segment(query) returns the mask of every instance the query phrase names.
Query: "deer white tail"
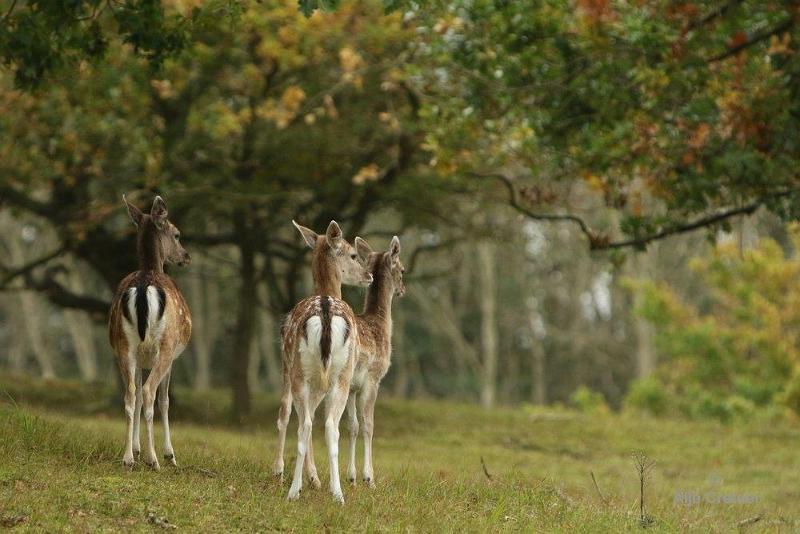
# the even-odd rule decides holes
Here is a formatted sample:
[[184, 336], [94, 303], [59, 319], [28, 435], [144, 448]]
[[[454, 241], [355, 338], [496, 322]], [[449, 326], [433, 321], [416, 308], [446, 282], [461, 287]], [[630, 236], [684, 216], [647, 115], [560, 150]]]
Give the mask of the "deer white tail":
[[347, 322], [342, 317], [331, 314], [331, 298], [323, 296], [320, 300], [320, 313], [309, 318], [306, 322], [306, 351], [309, 357], [306, 363], [307, 370], [311, 366], [319, 366], [319, 377], [321, 388], [327, 390], [328, 386], [332, 355], [340, 352], [346, 342], [348, 334]]

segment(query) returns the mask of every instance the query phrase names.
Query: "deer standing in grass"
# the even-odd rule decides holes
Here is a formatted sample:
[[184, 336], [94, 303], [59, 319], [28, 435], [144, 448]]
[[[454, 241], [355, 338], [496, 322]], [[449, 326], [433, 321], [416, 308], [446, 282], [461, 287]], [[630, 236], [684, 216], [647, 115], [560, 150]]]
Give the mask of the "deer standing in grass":
[[[400, 243], [398, 237], [394, 236], [387, 252], [374, 252], [365, 240], [357, 237], [355, 243], [357, 253], [368, 268], [374, 279], [367, 292], [363, 312], [356, 317], [358, 337], [358, 347], [353, 377], [350, 383], [350, 393], [347, 404], [350, 440], [349, 458], [347, 476], [352, 485], [356, 483], [356, 445], [359, 429], [358, 411], [360, 413], [363, 425], [364, 453], [363, 480], [372, 487], [375, 483], [372, 460], [372, 441], [374, 426], [374, 409], [380, 383], [390, 367], [392, 327], [391, 308], [393, 297], [405, 295], [405, 286], [403, 280], [404, 267], [400, 260]], [[308, 468], [316, 472], [315, 465]]]
[[283, 453], [286, 431], [293, 404], [299, 420], [296, 466], [288, 496], [289, 501], [297, 499], [302, 488], [304, 463], [310, 468], [309, 473], [312, 484], [319, 485], [310, 445], [313, 416], [322, 399], [326, 398], [325, 421], [326, 440], [330, 464], [330, 489], [336, 501], [344, 503], [338, 469], [339, 423], [346, 405], [357, 347], [358, 334], [355, 317], [349, 305], [341, 299], [341, 283], [366, 286], [372, 282], [372, 276], [365, 268], [355, 250], [343, 237], [340, 227], [332, 220], [324, 236], [294, 223], [309, 246], [313, 249], [312, 270], [316, 294], [299, 302], [288, 315], [281, 329], [281, 344], [284, 382], [277, 424], [279, 432], [278, 452], [274, 466], [274, 474], [283, 477]]
[[[147, 429], [147, 439], [144, 462], [155, 470], [160, 469], [154, 446], [153, 433], [154, 404], [157, 390], [160, 410], [164, 427], [164, 458], [173, 465], [177, 465], [171, 440], [168, 416], [169, 404], [168, 390], [172, 363], [181, 353], [189, 342], [192, 324], [188, 306], [174, 281], [164, 273], [164, 263], [187, 265], [190, 260], [189, 253], [180, 245], [180, 232], [169, 220], [166, 205], [160, 196], [156, 196], [149, 214], [145, 214], [123, 197], [130, 216], [137, 228], [137, 246], [139, 269], [126, 276], [119, 285], [111, 305], [109, 325], [110, 342], [116, 356], [122, 379], [127, 427], [127, 437], [123, 460], [124, 466], [131, 467], [139, 456], [140, 448], [139, 426], [142, 406]], [[147, 380], [142, 384], [142, 369], [151, 369]]]

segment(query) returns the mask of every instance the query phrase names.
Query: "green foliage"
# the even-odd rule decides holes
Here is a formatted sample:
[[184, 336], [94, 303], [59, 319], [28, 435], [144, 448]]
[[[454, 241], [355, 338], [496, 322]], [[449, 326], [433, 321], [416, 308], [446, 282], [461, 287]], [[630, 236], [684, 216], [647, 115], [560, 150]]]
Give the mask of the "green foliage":
[[419, 45], [414, 74], [423, 80], [427, 99], [421, 114], [427, 123], [426, 145], [433, 154], [432, 163], [442, 175], [509, 169], [538, 193], [527, 200], [536, 207], [570, 205], [567, 197], [578, 189], [621, 214], [621, 231], [636, 239], [691, 220], [695, 215], [758, 200], [788, 219], [798, 217], [797, 200], [785, 200], [785, 192], [796, 185], [795, 161], [800, 153], [797, 83], [799, 74], [794, 47], [798, 34], [792, 2], [758, 3], [734, 2], [717, 17], [704, 18], [719, 9], [719, 1], [704, 1], [678, 4], [655, 0], [640, 2], [577, 1], [561, 2], [528, 0], [508, 2], [462, 0], [432, 3], [413, 11], [426, 42]]
[[632, 409], [656, 416], [663, 416], [668, 414], [670, 406], [669, 392], [657, 378], [653, 377], [648, 377], [633, 381], [630, 385], [624, 400], [624, 405], [626, 409]]
[[[657, 345], [662, 361], [657, 376], [635, 384], [628, 395], [626, 403], [656, 413], [669, 407], [690, 416], [718, 418], [724, 420], [748, 416], [759, 410], [785, 406], [798, 413], [797, 379], [800, 368], [800, 294], [795, 282], [800, 274], [800, 260], [786, 255], [776, 243], [766, 239], [755, 249], [740, 253], [734, 245], [719, 245], [709, 258], [697, 258], [691, 264], [710, 292], [692, 304], [682, 302], [669, 287], [650, 283], [640, 284], [636, 289], [643, 296], [637, 312], [654, 324], [657, 334]], [[794, 229], [795, 243], [799, 232]]]
[[570, 397], [570, 405], [584, 413], [609, 413], [609, 408], [602, 393], [594, 391], [583, 384], [575, 390]]

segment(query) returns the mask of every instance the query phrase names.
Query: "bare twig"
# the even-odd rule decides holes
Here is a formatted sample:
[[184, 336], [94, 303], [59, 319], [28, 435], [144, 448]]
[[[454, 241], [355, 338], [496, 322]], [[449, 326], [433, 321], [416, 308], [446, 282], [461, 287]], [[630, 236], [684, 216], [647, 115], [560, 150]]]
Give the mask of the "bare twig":
[[632, 453], [632, 458], [640, 483], [640, 497], [639, 501], [640, 515], [640, 522], [642, 526], [645, 526], [651, 522], [650, 518], [645, 515], [645, 488], [648, 476], [654, 467], [655, 465], [655, 461], [649, 458], [644, 451], [639, 450]]
[[492, 476], [489, 472], [483, 457], [481, 455], [480, 459], [482, 468], [485, 475], [487, 479], [491, 481], [492, 480]]
[[590, 473], [595, 489], [597, 493], [604, 505], [608, 505], [607, 500], [603, 494], [602, 493], [599, 487], [594, 474], [591, 470]]
[[759, 515], [742, 520], [737, 523], [737, 527], [741, 529], [745, 527], [750, 526], [758, 522], [762, 519], [763, 515], [759, 513]]

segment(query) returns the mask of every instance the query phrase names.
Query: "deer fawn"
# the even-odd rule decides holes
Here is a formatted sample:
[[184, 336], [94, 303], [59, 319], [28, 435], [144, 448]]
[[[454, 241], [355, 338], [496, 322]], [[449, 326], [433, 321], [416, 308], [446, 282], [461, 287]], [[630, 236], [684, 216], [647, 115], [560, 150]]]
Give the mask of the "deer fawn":
[[[368, 286], [373, 280], [353, 248], [343, 237], [338, 225], [332, 220], [324, 236], [294, 223], [313, 251], [312, 266], [316, 295], [300, 301], [288, 315], [281, 329], [281, 343], [284, 383], [277, 424], [279, 432], [278, 452], [274, 466], [275, 474], [283, 476], [283, 448], [292, 402], [299, 419], [296, 467], [288, 496], [289, 500], [297, 499], [302, 488], [303, 468], [309, 455], [313, 416], [322, 399], [327, 396], [325, 421], [326, 439], [330, 463], [330, 489], [336, 501], [344, 503], [338, 469], [338, 455], [339, 423], [346, 405], [357, 347], [358, 334], [355, 317], [349, 305], [341, 299], [341, 283]], [[310, 476], [318, 481], [315, 468]]]
[[[192, 324], [189, 309], [181, 293], [172, 279], [164, 273], [164, 262], [183, 266], [189, 264], [190, 256], [179, 242], [180, 232], [169, 220], [166, 205], [160, 196], [156, 196], [149, 214], [145, 214], [122, 197], [137, 229], [137, 248], [140, 269], [126, 276], [119, 285], [111, 305], [109, 325], [110, 343], [116, 355], [124, 389], [125, 412], [127, 416], [127, 438], [123, 461], [124, 466], [131, 467], [140, 452], [139, 424], [142, 405], [147, 429], [147, 441], [144, 460], [147, 465], [157, 470], [159, 466], [153, 442], [153, 426], [154, 404], [157, 389], [160, 410], [164, 427], [164, 458], [173, 465], [177, 465], [171, 441], [168, 417], [169, 403], [168, 392], [172, 362], [185, 348], [190, 338]], [[142, 369], [151, 369], [146, 382], [142, 385]]]
[[[355, 485], [356, 475], [356, 444], [359, 428], [357, 405], [363, 422], [364, 460], [363, 481], [374, 487], [374, 476], [372, 462], [372, 441], [374, 425], [374, 408], [380, 383], [390, 367], [392, 330], [391, 307], [393, 296], [402, 296], [406, 293], [403, 281], [404, 267], [399, 259], [400, 245], [398, 237], [394, 236], [387, 252], [373, 252], [367, 242], [360, 238], [355, 239], [356, 250], [362, 261], [368, 265], [373, 281], [367, 292], [364, 309], [356, 318], [358, 338], [358, 347], [354, 372], [350, 385], [350, 393], [347, 403], [350, 439], [349, 459], [347, 475], [350, 482]], [[316, 468], [312, 465], [308, 467], [315, 472]]]

